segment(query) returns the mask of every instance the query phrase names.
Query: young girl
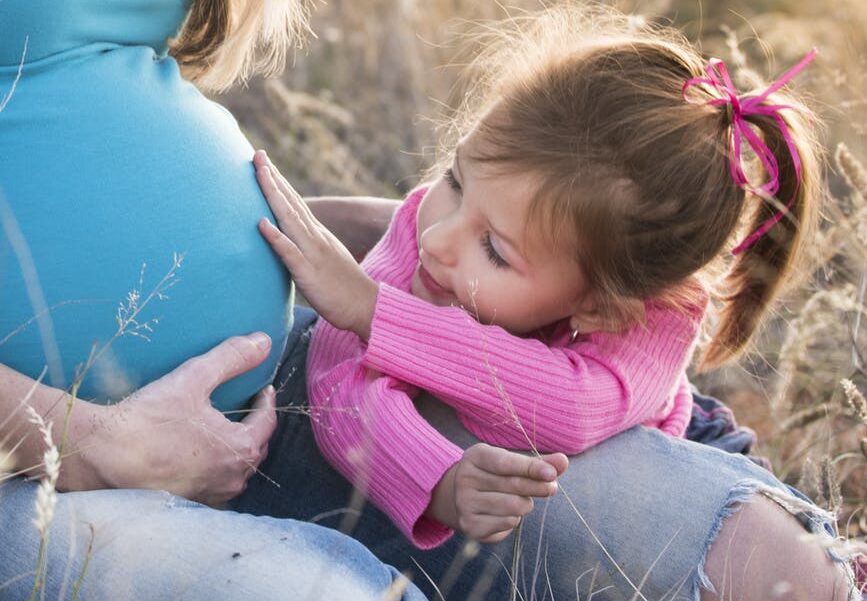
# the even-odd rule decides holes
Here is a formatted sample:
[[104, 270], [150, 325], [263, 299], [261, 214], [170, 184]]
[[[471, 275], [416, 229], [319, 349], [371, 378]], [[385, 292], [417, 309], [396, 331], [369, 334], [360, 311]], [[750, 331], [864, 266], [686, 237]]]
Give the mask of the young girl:
[[[412, 399], [421, 388], [452, 406], [473, 436], [500, 447], [574, 455], [638, 424], [682, 437], [691, 413], [691, 392], [684, 372], [691, 359], [711, 289], [706, 269], [735, 254], [720, 290], [714, 334], [702, 357], [702, 367], [714, 367], [741, 351], [802, 252], [803, 238], [816, 222], [819, 166], [809, 110], [779, 89], [804, 67], [813, 54], [767, 89], [746, 95], [736, 91], [722, 62], [706, 63], [683, 41], [669, 32], [610, 30], [591, 36], [575, 36], [560, 13], [548, 11], [519, 39], [505, 37], [487, 47], [478, 64], [489, 69], [473, 92], [464, 127], [441, 176], [411, 193], [396, 214], [387, 234], [359, 267], [260, 153], [256, 158], [257, 175], [283, 233], [264, 219], [259, 228], [292, 273], [302, 293], [325, 319], [315, 329], [308, 362], [309, 399], [320, 449], [334, 466], [368, 494], [419, 547], [436, 546], [457, 526], [485, 541], [502, 539], [532, 505], [526, 497], [553, 494], [552, 475], [563, 470], [563, 456], [551, 454], [549, 473], [515, 474], [506, 465], [465, 455], [417, 414]], [[759, 186], [744, 156], [749, 144], [764, 171]]]

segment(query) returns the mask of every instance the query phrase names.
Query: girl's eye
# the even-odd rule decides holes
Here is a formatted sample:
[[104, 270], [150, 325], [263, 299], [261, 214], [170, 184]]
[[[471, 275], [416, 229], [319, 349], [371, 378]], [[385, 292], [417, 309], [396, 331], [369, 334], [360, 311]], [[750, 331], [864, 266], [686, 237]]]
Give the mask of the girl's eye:
[[460, 184], [455, 177], [452, 168], [448, 168], [444, 173], [444, 179], [451, 189], [458, 193], [462, 193], [462, 189]]
[[509, 266], [508, 262], [498, 253], [494, 247], [489, 233], [486, 233], [481, 240], [482, 245], [491, 263], [498, 268], [505, 268]]

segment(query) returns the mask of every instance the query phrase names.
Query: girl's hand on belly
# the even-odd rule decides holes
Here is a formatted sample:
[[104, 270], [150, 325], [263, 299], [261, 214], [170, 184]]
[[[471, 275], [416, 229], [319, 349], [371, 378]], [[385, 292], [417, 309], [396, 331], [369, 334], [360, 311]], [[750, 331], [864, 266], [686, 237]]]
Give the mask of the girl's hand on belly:
[[280, 230], [264, 217], [259, 224], [259, 230], [291, 273], [296, 285], [313, 308], [325, 319], [338, 328], [355, 332], [363, 341], [368, 339], [379, 287], [362, 269], [345, 246], [323, 225], [319, 222], [299, 195], [279, 173], [262, 150], [257, 152], [254, 158], [258, 182], [279, 225]]
[[263, 333], [249, 336], [230, 338], [203, 355], [190, 359], [165, 376], [144, 387], [116, 405], [108, 407], [109, 415], [93, 433], [95, 440], [80, 443], [79, 447], [86, 456], [92, 457], [91, 465], [96, 480], [89, 488], [138, 488], [159, 489], [212, 505], [224, 502], [240, 494], [266, 454], [270, 437], [276, 425], [274, 387], [269, 385], [256, 396], [249, 415], [239, 423], [232, 422], [211, 406], [210, 395], [220, 384], [257, 366], [268, 356], [272, 342]]

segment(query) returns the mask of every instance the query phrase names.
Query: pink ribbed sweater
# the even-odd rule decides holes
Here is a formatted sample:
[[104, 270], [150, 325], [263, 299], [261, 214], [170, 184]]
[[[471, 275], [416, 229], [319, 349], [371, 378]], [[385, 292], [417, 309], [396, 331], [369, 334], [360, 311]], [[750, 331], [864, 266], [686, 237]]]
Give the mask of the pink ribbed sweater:
[[463, 451], [443, 437], [416, 412], [412, 399], [422, 388], [454, 408], [467, 429], [480, 439], [501, 447], [576, 454], [637, 424], [655, 427], [673, 435], [682, 437], [691, 414], [692, 397], [685, 373], [705, 307], [682, 313], [647, 302], [646, 323], [619, 334], [591, 333], [569, 344], [568, 324], [555, 325], [544, 338], [520, 338], [496, 326], [480, 324], [460, 308], [434, 306], [409, 294], [411, 277], [417, 265], [416, 212], [425, 190], [415, 190], [398, 210], [386, 234], [361, 264], [369, 275], [381, 284], [367, 345], [353, 333], [337, 329], [320, 319], [313, 335], [307, 363], [308, 387], [314, 433], [324, 457], [380, 507], [417, 546], [427, 549], [446, 541], [452, 530], [424, 516], [434, 487]]

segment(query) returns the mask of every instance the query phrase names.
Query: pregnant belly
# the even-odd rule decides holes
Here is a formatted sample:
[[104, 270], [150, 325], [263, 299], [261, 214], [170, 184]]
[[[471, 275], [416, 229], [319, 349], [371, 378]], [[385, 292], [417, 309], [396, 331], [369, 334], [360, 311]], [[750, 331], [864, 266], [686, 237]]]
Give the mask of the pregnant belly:
[[[97, 52], [80, 51], [27, 65], [7, 109], [0, 116], [0, 192], [14, 220], [4, 219], [9, 232], [20, 231], [21, 239], [4, 235], [0, 241], [0, 361], [35, 378], [47, 365], [50, 384], [68, 387], [91, 356], [99, 358], [84, 376], [80, 396], [101, 401], [116, 400], [230, 336], [262, 330], [274, 340], [270, 358], [256, 370], [221, 387], [214, 395], [215, 405], [226, 412], [242, 409], [251, 395], [271, 381], [291, 319], [291, 282], [256, 230], [256, 221], [269, 210], [258, 188], [250, 161], [253, 151], [231, 116], [180, 79], [174, 61], [155, 62], [149, 48], [104, 48]], [[8, 83], [10, 73], [0, 71], [0, 83]]]

